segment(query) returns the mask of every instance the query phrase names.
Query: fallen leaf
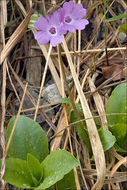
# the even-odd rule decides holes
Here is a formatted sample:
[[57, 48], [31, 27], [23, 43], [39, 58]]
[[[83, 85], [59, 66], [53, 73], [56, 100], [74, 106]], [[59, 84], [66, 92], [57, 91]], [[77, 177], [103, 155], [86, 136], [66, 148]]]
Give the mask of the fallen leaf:
[[125, 77], [126, 70], [124, 66], [119, 64], [111, 64], [113, 65], [105, 66], [100, 66], [100, 68], [102, 71], [102, 73], [105, 79], [113, 78], [112, 79], [113, 81], [120, 80], [120, 79], [124, 79]]

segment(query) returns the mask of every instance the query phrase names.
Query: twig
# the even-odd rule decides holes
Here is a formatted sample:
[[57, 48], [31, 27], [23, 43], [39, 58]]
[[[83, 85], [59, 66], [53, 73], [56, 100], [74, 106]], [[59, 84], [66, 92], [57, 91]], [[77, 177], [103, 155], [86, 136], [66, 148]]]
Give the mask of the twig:
[[42, 79], [40, 90], [38, 99], [35, 113], [34, 120], [35, 122], [37, 117], [40, 101], [41, 97], [44, 84], [45, 80], [48, 67], [49, 60], [51, 51], [52, 50], [52, 46], [50, 45], [48, 53], [45, 67]]

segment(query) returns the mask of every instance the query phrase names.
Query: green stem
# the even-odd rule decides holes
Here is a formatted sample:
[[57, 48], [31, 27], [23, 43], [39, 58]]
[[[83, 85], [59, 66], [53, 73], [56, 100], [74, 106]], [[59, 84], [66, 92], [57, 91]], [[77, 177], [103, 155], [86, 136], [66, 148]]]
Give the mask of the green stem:
[[17, 21], [16, 18], [14, 7], [13, 2], [13, 0], [11, 0], [11, 6], [14, 17], [15, 23]]

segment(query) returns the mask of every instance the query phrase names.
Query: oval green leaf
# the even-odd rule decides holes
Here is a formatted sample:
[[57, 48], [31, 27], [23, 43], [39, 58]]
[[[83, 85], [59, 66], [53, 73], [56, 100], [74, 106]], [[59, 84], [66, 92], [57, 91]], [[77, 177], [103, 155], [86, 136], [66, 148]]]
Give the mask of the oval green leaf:
[[29, 153], [28, 152], [27, 159], [27, 165], [30, 172], [33, 180], [36, 186], [39, 185], [39, 184], [42, 179], [43, 175], [43, 171], [41, 167], [41, 165], [39, 161], [39, 160]]
[[[109, 114], [107, 117], [109, 129], [116, 138], [117, 142], [118, 145], [122, 148], [124, 148], [127, 143], [127, 83], [123, 83], [123, 84], [118, 85], [114, 90], [109, 98], [108, 102], [106, 106], [106, 113]], [[116, 112], [116, 116], [115, 114]]]
[[29, 188], [34, 187], [34, 184], [30, 173], [28, 168], [27, 167], [27, 162], [24, 160], [23, 160], [16, 158], [8, 158], [7, 160], [6, 158], [6, 163], [5, 172], [3, 178], [4, 180], [12, 185], [23, 188]]
[[104, 130], [101, 128], [98, 130], [101, 141], [104, 151], [107, 151], [108, 150], [115, 144], [116, 140], [115, 136], [113, 136], [111, 132], [107, 130]]
[[[17, 124], [12, 138], [10, 146], [8, 151], [8, 155], [11, 157], [19, 158], [25, 160], [27, 160], [27, 154], [29, 153], [33, 155], [41, 162], [43, 161], [46, 156], [47, 156], [49, 151], [48, 148], [48, 139], [45, 134], [45, 133], [38, 123], [37, 123], [33, 120], [24, 116], [19, 116]], [[6, 141], [8, 141], [10, 135], [16, 118], [15, 116], [13, 117], [12, 117], [8, 125], [7, 130], [6, 137]]]
[[71, 172], [70, 172], [64, 176], [64, 178], [58, 182], [57, 183], [56, 185], [58, 190], [77, 190], [75, 181], [74, 172], [72, 169]]
[[35, 189], [41, 190], [39, 189], [43, 190], [51, 186], [61, 179], [75, 167], [79, 165], [79, 163], [74, 156], [70, 153], [64, 150], [57, 150], [52, 152], [48, 155], [42, 163], [41, 165], [43, 169], [43, 179], [44, 179], [41, 185]]
[[117, 152], [123, 153], [127, 153], [127, 150], [123, 149], [124, 148], [119, 147], [117, 143], [115, 143], [114, 148], [115, 148]]

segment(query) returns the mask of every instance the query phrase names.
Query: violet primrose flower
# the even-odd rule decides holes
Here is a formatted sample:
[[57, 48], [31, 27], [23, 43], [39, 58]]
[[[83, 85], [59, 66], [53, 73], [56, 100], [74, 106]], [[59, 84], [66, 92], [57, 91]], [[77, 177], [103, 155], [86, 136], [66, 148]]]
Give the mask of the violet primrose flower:
[[65, 29], [64, 31], [62, 25], [63, 25], [60, 21], [59, 13], [58, 12], [54, 12], [51, 16], [47, 16], [46, 18], [42, 17], [38, 18], [38, 21], [34, 23], [34, 27], [38, 30], [37, 31], [35, 35], [35, 38], [41, 46], [42, 45], [47, 44], [50, 40], [51, 45], [54, 47], [58, 44], [62, 42], [62, 34], [65, 34]]
[[74, 4], [74, 2], [72, 1], [68, 1], [70, 2], [66, 2], [63, 4], [63, 8], [60, 8], [59, 10], [61, 18], [61, 22], [63, 22], [64, 31], [65, 30], [72, 32], [75, 32], [76, 29], [81, 30], [83, 30], [87, 24], [89, 24], [88, 20], [84, 19], [82, 19], [85, 15], [86, 17], [86, 10], [87, 9], [83, 8], [82, 4]]
[[46, 18], [42, 17], [38, 18], [37, 22], [34, 23], [34, 27], [35, 27], [37, 31], [35, 35], [35, 38], [41, 46], [42, 45], [47, 44], [49, 41], [53, 47], [62, 42], [62, 35], [67, 33], [67, 31], [74, 32], [77, 30], [75, 29], [82, 30], [83, 30], [87, 24], [89, 24], [88, 20], [84, 19], [82, 19], [86, 14], [86, 9], [83, 8], [82, 4], [74, 4], [72, 0], [64, 3], [62, 8], [59, 9], [51, 15], [49, 17], [47, 14]]

